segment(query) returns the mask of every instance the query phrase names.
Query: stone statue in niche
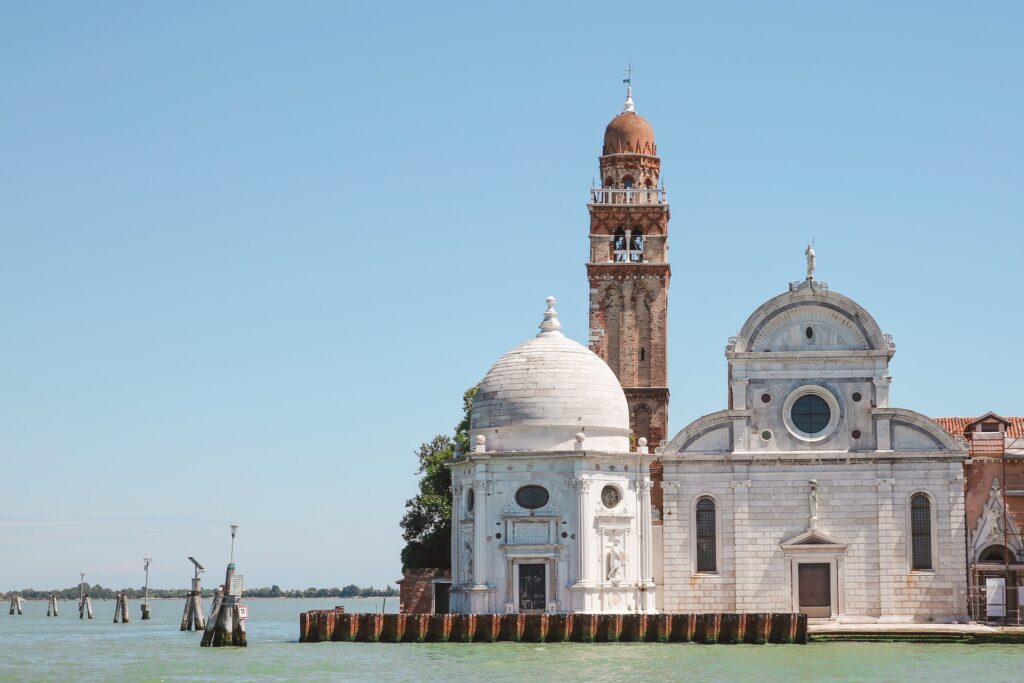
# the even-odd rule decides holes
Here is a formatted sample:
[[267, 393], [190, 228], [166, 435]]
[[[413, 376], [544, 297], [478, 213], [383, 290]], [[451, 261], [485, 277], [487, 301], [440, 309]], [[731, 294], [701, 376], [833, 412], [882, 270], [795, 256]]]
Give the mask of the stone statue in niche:
[[472, 545], [468, 540], [464, 540], [463, 544], [462, 567], [462, 571], [463, 581], [470, 584], [473, 580], [473, 549]]
[[618, 537], [612, 537], [611, 546], [607, 554], [606, 579], [614, 583], [622, 580], [624, 572], [625, 553], [620, 549], [620, 542]]
[[809, 496], [810, 517], [809, 528], [816, 528], [818, 523], [819, 502], [820, 502], [819, 494], [817, 489], [818, 483], [816, 479], [811, 479], [810, 482], [811, 488]]

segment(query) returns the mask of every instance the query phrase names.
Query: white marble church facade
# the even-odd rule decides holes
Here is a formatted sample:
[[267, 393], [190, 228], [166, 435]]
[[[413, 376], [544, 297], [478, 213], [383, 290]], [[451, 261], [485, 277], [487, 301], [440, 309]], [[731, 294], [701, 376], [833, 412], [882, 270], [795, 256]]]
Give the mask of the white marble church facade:
[[890, 406], [888, 364], [896, 348], [863, 307], [810, 278], [757, 308], [728, 346], [729, 408], [697, 419], [680, 432], [664, 450], [664, 583], [659, 604], [665, 611], [800, 611], [812, 616], [854, 621], [946, 621], [966, 618], [966, 594], [963, 462], [967, 451], [924, 414]]

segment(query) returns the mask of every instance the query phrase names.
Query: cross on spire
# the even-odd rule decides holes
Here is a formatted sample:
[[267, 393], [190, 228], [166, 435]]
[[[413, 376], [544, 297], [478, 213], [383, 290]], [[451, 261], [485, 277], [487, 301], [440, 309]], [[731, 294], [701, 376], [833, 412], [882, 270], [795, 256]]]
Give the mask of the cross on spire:
[[635, 70], [629, 62], [626, 70], [627, 76], [622, 82], [627, 85], [627, 95], [624, 107], [623, 112], [636, 112], [632, 98], [631, 83], [632, 72]]

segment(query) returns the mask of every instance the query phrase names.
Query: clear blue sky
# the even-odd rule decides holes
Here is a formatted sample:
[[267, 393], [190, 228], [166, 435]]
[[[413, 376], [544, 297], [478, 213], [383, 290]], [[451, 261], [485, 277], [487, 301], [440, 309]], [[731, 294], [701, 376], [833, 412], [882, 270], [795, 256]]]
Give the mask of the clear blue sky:
[[895, 339], [893, 402], [932, 415], [1024, 412], [1020, 358], [1024, 86], [1024, 4], [1012, 2], [927, 2], [524, 3], [6, 2], [0, 9], [0, 316], [0, 557], [0, 589], [72, 585], [80, 568], [103, 585], [140, 584], [142, 554], [153, 553], [153, 585], [187, 586], [189, 553], [220, 572], [226, 560], [229, 521], [241, 522], [237, 559], [249, 585], [381, 584], [398, 578], [402, 501], [415, 491], [415, 448], [459, 420], [462, 395], [504, 351], [534, 334], [548, 294], [555, 294], [567, 334], [586, 342], [587, 197], [606, 123], [621, 109], [623, 69], [633, 61], [636, 107], [655, 127], [671, 204], [670, 380], [672, 432], [726, 403], [724, 344], [759, 304], [802, 276], [807, 239], [816, 239], [819, 277], [865, 306]]

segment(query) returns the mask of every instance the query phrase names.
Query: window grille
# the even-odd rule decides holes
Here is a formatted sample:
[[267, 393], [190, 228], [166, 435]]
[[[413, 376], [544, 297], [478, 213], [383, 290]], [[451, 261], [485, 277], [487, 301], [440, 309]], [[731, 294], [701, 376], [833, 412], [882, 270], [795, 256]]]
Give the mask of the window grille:
[[696, 505], [697, 572], [717, 572], [716, 543], [716, 523], [715, 502], [709, 498], [701, 498]]
[[929, 570], [933, 569], [932, 562], [931, 525], [930, 500], [926, 495], [920, 493], [913, 496], [911, 503], [911, 528], [912, 550], [912, 570]]

